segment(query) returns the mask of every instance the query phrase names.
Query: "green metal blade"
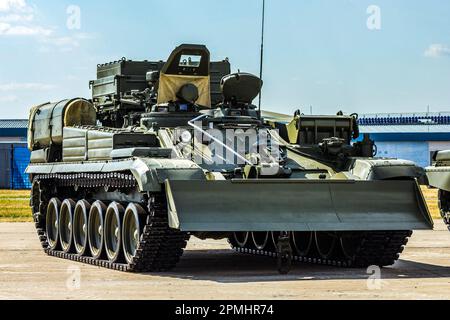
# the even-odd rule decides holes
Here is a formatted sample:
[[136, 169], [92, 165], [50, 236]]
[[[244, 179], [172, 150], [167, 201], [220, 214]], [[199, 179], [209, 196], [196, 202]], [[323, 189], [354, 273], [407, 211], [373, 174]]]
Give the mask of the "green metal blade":
[[166, 181], [166, 190], [169, 202], [169, 220], [172, 228], [194, 232], [215, 231], [219, 232], [240, 231], [337, 231], [410, 230], [429, 229], [433, 228], [433, 222], [420, 189], [416, 181], [340, 181], [284, 180], [239, 180], [237, 181]]

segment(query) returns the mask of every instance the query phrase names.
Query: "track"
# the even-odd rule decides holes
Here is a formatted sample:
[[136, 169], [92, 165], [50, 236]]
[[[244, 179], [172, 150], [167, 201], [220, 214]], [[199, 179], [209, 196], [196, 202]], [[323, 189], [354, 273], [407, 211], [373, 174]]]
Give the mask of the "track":
[[449, 230], [450, 232], [450, 192], [445, 191], [443, 190], [439, 190], [439, 206], [441, 215]]
[[78, 200], [85, 199], [82, 195], [88, 195], [91, 190], [98, 188], [125, 190], [137, 187], [132, 174], [120, 173], [113, 174], [59, 174], [40, 176], [36, 176], [33, 181], [33, 185], [31, 205], [33, 209], [36, 228], [43, 248], [48, 255], [60, 258], [125, 272], [157, 272], [170, 270], [174, 268], [181, 257], [189, 239], [189, 235], [169, 228], [166, 201], [164, 196], [160, 194], [151, 194], [146, 201], [147, 211], [145, 221], [137, 250], [132, 262], [127, 264], [122, 262], [111, 262], [105, 259], [95, 259], [89, 255], [81, 256], [73, 253], [66, 253], [62, 251], [50, 249], [45, 226], [45, 212], [51, 197], [61, 193], [57, 188], [72, 188], [72, 193], [78, 194]]
[[[102, 255], [98, 260], [90, 255], [88, 249], [86, 254], [81, 255], [74, 252], [64, 252], [60, 249], [51, 249], [46, 232], [46, 214], [48, 205], [51, 199], [58, 195], [61, 199], [84, 200], [92, 204], [95, 200], [92, 196], [97, 190], [114, 191], [119, 190], [125, 194], [136, 189], [137, 184], [132, 174], [128, 173], [111, 173], [109, 174], [61, 174], [39, 175], [34, 177], [31, 202], [37, 232], [43, 248], [48, 255], [56, 257], [125, 272], [154, 272], [167, 271], [173, 269], [179, 261], [190, 237], [188, 233], [182, 232], [168, 228], [168, 217], [166, 200], [164, 194], [153, 194], [145, 195], [143, 203], [138, 203], [146, 209], [144, 223], [135, 255], [130, 263], [124, 263], [125, 258], [118, 261], [110, 261]], [[308, 247], [307, 252], [300, 253], [293, 240], [294, 233], [291, 233], [291, 244], [293, 248], [292, 261], [330, 266], [363, 268], [371, 265], [386, 266], [395, 264], [413, 232], [407, 231], [381, 232], [318, 233], [313, 235], [322, 237], [331, 246], [326, 254], [315, 242]], [[244, 244], [237, 243], [234, 237], [230, 237], [229, 242], [234, 250], [241, 253], [266, 256], [276, 258], [280, 256], [277, 252], [275, 244], [268, 243], [263, 247], [257, 248], [253, 241], [248, 241]], [[343, 238], [346, 242], [348, 250], [343, 250]]]
[[[334, 238], [335, 243], [328, 257], [323, 257], [314, 243], [304, 255], [299, 255], [294, 252], [293, 261], [305, 263], [341, 267], [365, 268], [374, 265], [382, 267], [393, 265], [398, 259], [409, 239], [412, 235], [412, 231], [389, 231], [383, 232], [358, 232], [343, 234], [336, 233], [329, 236]], [[278, 259], [279, 255], [274, 248], [274, 244], [268, 244], [268, 250], [258, 250], [252, 241], [247, 241], [247, 244], [243, 246], [238, 244], [234, 237], [229, 239], [230, 245], [235, 251], [246, 254], [266, 256]], [[351, 252], [344, 253], [340, 241], [346, 235], [351, 237]], [[291, 244], [294, 246], [292, 242], [292, 232], [291, 235]]]

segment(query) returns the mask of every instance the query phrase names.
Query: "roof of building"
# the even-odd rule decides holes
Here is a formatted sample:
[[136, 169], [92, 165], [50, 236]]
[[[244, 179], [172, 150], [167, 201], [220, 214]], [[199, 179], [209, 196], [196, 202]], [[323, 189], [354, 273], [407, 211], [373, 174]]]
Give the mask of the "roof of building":
[[440, 116], [450, 116], [450, 111], [443, 111], [439, 112], [418, 112], [414, 113], [410, 112], [402, 113], [378, 113], [360, 114], [359, 117], [362, 118], [384, 117], [408, 117], [415, 116], [419, 117]]
[[365, 126], [431, 126], [450, 125], [450, 113], [425, 113], [423, 114], [382, 114], [364, 115], [359, 118], [360, 125]]
[[10, 119], [12, 120], [6, 119], [2, 119], [4, 120], [0, 120], [0, 129], [24, 129], [28, 128], [28, 120], [24, 119]]
[[362, 115], [359, 119], [360, 129], [362, 133], [368, 133], [375, 134], [379, 133], [386, 134], [409, 133], [434, 134], [435, 133], [450, 133], [450, 112], [441, 112], [439, 113], [423, 113], [383, 114], [374, 114]]
[[360, 131], [363, 133], [450, 133], [450, 125], [360, 125]]

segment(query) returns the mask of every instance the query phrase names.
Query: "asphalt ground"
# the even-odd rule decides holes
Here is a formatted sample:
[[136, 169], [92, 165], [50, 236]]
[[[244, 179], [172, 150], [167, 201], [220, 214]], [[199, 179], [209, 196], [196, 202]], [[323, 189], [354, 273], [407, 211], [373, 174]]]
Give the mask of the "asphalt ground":
[[174, 271], [160, 274], [132, 274], [118, 272], [50, 257], [42, 252], [32, 223], [0, 223], [0, 299], [48, 299], [52, 300], [81, 299], [111, 299], [115, 300], [138, 299], [206, 299], [312, 299], [316, 300], [345, 299], [450, 299], [450, 233], [441, 221], [436, 221], [436, 231], [419, 231], [414, 234], [400, 260], [393, 266], [379, 270], [344, 269], [304, 264], [296, 264], [290, 274], [286, 276], [278, 275], [274, 261], [270, 258], [250, 256], [234, 253], [225, 241], [203, 241], [193, 238], [179, 265]]

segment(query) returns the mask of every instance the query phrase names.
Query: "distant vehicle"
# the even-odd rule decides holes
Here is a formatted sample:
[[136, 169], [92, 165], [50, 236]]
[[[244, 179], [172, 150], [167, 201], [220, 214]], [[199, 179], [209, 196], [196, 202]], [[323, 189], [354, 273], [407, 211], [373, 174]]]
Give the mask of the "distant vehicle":
[[450, 150], [446, 151], [436, 152], [433, 157], [433, 166], [426, 168], [427, 175], [430, 186], [439, 189], [439, 207], [441, 215], [444, 221], [450, 230]]
[[166, 62], [131, 61], [126, 59], [98, 66], [98, 78], [91, 82], [92, 100], [77, 98], [33, 107], [30, 114], [28, 143], [33, 155], [27, 171], [32, 180], [31, 206], [42, 246], [49, 255], [123, 271], [152, 272], [171, 270], [176, 266], [190, 237], [228, 239], [234, 249], [241, 252], [277, 257], [279, 272], [288, 273], [292, 260], [346, 267], [386, 266], [395, 263], [414, 229], [431, 229], [433, 224], [417, 182], [424, 172], [410, 161], [373, 158], [374, 143], [367, 137], [355, 145], [350, 142], [359, 136], [357, 115], [305, 116], [298, 113], [293, 117], [266, 114], [265, 118], [252, 102], [260, 93], [263, 83], [258, 77], [245, 73], [230, 74], [229, 60], [211, 62], [208, 48], [200, 45], [181, 45], [174, 50]]

